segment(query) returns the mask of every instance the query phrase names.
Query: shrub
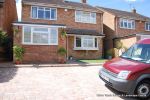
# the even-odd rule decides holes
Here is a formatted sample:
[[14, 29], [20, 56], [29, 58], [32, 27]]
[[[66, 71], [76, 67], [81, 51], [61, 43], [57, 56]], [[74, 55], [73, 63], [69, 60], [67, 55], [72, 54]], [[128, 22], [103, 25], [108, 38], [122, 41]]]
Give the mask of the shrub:
[[23, 55], [25, 51], [26, 50], [22, 47], [15, 45], [13, 48], [13, 49], [15, 60], [20, 61], [23, 59]]
[[123, 48], [123, 43], [119, 40], [115, 42], [115, 46], [118, 50], [119, 49]]
[[67, 52], [65, 48], [64, 47], [60, 47], [58, 50], [58, 54], [61, 56], [65, 56]]
[[0, 46], [3, 46], [7, 45], [8, 41], [8, 37], [6, 33], [7, 32], [5, 32], [0, 29]]
[[66, 32], [64, 28], [62, 28], [61, 31], [61, 37], [65, 37], [67, 33]]

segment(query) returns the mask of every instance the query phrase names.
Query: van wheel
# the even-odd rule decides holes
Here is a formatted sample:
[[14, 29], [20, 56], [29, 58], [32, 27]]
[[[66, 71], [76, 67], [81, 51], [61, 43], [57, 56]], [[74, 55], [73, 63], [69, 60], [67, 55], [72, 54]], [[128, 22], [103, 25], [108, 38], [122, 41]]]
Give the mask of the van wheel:
[[145, 81], [140, 82], [136, 88], [135, 92], [137, 96], [138, 94], [138, 97], [143, 98], [149, 98], [150, 96], [150, 81], [145, 80]]

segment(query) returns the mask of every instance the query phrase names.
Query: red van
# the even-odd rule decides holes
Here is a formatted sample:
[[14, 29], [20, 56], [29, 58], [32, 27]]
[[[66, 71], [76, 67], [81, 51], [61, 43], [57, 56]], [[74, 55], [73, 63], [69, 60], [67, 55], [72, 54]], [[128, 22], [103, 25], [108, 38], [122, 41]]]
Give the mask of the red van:
[[99, 73], [100, 78], [109, 86], [121, 92], [127, 93], [127, 94], [136, 96], [144, 98], [149, 98], [150, 96], [150, 39], [146, 39], [138, 42], [130, 48], [118, 58], [115, 58], [111, 60], [106, 62], [103, 66]]

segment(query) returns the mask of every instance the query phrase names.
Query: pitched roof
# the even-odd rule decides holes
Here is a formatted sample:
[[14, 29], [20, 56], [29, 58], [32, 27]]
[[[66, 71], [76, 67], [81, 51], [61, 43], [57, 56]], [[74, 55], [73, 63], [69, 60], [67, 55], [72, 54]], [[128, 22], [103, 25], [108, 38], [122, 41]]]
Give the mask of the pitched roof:
[[131, 18], [138, 20], [149, 21], [150, 21], [150, 18], [140, 14], [131, 12], [124, 11], [115, 9], [108, 8], [100, 7], [97, 6], [98, 9], [101, 10], [105, 12], [105, 11], [110, 13], [116, 16], [117, 17]]
[[66, 29], [65, 29], [67, 33], [68, 34], [81, 35], [85, 35], [98, 36], [104, 36], [104, 34], [97, 32], [99, 31], [94, 30], [82, 29], [68, 28]]
[[80, 9], [83, 10], [83, 9], [87, 10], [94, 11], [102, 13], [102, 12], [97, 9], [94, 7], [88, 4], [84, 3], [75, 2], [64, 0], [23, 0], [21, 1], [25, 4], [32, 4], [30, 3], [34, 4], [38, 4], [36, 3], [40, 4], [40, 3], [44, 5], [51, 5], [60, 6], [64, 8], [76, 9]]

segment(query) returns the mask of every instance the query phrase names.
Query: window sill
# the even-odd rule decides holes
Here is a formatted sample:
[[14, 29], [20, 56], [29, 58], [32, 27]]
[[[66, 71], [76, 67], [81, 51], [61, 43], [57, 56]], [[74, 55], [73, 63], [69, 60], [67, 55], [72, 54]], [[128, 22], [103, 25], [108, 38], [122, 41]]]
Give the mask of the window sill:
[[59, 44], [41, 44], [37, 43], [39, 44], [27, 43], [23, 43], [21, 44], [26, 45], [39, 46], [54, 46], [52, 45], [56, 46]]
[[150, 30], [145, 30], [146, 32], [150, 32]]
[[31, 17], [31, 19], [36, 20], [42, 20], [53, 21], [57, 21], [57, 17], [56, 19], [51, 19], [39, 18], [35, 18]]
[[75, 21], [76, 23], [87, 24], [91, 24], [96, 25], [98, 23], [93, 23], [87, 22]]
[[135, 30], [135, 28], [126, 28], [120, 27], [120, 29], [124, 29], [131, 30]]
[[80, 48], [75, 47], [74, 50], [90, 50], [88, 51], [93, 50], [99, 50], [99, 48], [84, 48], [80, 47], [82, 48], [78, 47]]

